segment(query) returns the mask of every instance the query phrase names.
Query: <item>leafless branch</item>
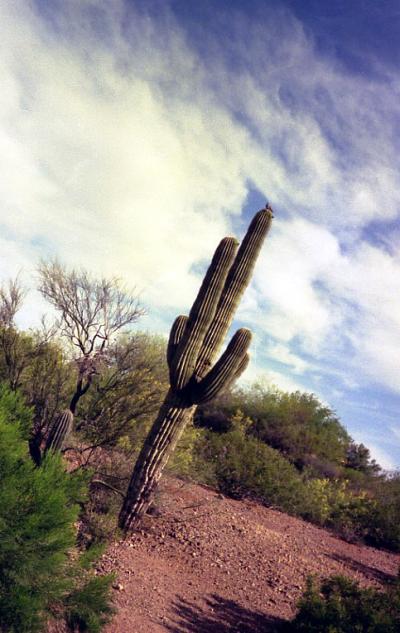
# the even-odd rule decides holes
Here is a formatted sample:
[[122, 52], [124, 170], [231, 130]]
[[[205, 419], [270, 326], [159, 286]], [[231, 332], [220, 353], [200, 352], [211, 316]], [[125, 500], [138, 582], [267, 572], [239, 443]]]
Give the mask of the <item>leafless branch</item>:
[[106, 346], [118, 331], [136, 322], [144, 313], [135, 290], [128, 292], [120, 283], [118, 278], [95, 280], [85, 271], [66, 271], [58, 261], [41, 262], [38, 269], [39, 275], [39, 291], [53, 306], [59, 314], [59, 323], [61, 332], [80, 352], [84, 356], [92, 356], [103, 352]]
[[14, 327], [15, 316], [19, 309], [20, 309], [26, 293], [19, 281], [18, 276], [14, 279], [9, 279], [7, 282], [0, 286], [0, 326], [6, 328]]

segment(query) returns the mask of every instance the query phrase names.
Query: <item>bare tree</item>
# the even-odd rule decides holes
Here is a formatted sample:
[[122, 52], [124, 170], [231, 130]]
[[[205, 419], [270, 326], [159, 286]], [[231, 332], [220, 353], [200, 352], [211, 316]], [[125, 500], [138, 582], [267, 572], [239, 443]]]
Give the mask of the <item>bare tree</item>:
[[[77, 370], [77, 377], [74, 391], [68, 409], [74, 415], [79, 401], [89, 389], [93, 379], [103, 363], [107, 363], [107, 348], [118, 332], [136, 322], [145, 313], [135, 292], [128, 293], [121, 285], [117, 278], [95, 280], [84, 270], [67, 270], [55, 259], [50, 262], [41, 262], [38, 269], [39, 275], [38, 289], [58, 313], [57, 323], [60, 334], [68, 341], [75, 352], [74, 359]], [[51, 439], [55, 432], [51, 431], [46, 449], [52, 448]], [[61, 413], [55, 424], [63, 417]], [[71, 425], [65, 425], [68, 430]]]
[[25, 295], [25, 291], [22, 287], [17, 277], [14, 279], [10, 279], [0, 287], [0, 327], [15, 327], [15, 315], [21, 307]]

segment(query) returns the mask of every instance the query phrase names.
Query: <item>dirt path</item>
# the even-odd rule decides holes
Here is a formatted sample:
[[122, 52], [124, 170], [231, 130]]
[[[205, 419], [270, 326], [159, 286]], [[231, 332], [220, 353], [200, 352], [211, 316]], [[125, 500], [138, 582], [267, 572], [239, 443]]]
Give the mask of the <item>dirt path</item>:
[[204, 487], [169, 479], [163, 484], [159, 503], [162, 515], [147, 517], [144, 529], [127, 540], [112, 545], [99, 563], [99, 571], [116, 571], [115, 600], [118, 612], [112, 623], [106, 628], [106, 633], [219, 633], [263, 633], [274, 628], [274, 623], [293, 616], [295, 604], [305, 585], [305, 578], [311, 573], [322, 576], [339, 573], [354, 577], [366, 585], [378, 585], [397, 574], [400, 556], [367, 547], [350, 544], [332, 536], [329, 532], [255, 503], [234, 501]]

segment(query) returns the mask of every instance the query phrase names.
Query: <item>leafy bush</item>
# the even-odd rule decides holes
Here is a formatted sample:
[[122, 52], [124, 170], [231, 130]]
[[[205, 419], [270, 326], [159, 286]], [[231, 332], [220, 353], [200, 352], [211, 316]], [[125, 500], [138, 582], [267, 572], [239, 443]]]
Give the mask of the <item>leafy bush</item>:
[[237, 409], [252, 421], [248, 433], [279, 451], [300, 469], [313, 465], [316, 474], [328, 475], [332, 468], [336, 477], [346, 462], [347, 450], [351, 439], [333, 411], [328, 407], [322, 404], [314, 394], [297, 392], [287, 393], [261, 383], [257, 383], [247, 390], [236, 390], [231, 394], [226, 394], [213, 403], [200, 408], [195, 423], [219, 431], [231, 430], [232, 417]]
[[[25, 431], [30, 412], [23, 407], [18, 395], [2, 388], [0, 392], [0, 624], [0, 630], [9, 633], [32, 633], [43, 630], [45, 620], [55, 609], [58, 614], [63, 613], [67, 601], [70, 615], [73, 604], [78, 605], [80, 595], [86, 610], [82, 620], [88, 623], [85, 630], [96, 633], [109, 609], [106, 595], [110, 580], [93, 578], [78, 565], [78, 551], [73, 552], [76, 538], [76, 524], [80, 507], [86, 496], [86, 475], [68, 474], [63, 466], [61, 456], [56, 454], [47, 455], [40, 468], [36, 468], [29, 455]], [[17, 418], [21, 414], [22, 428]], [[89, 615], [90, 609], [97, 614]]]
[[287, 632], [300, 633], [396, 633], [400, 630], [400, 588], [398, 583], [384, 592], [369, 588], [365, 589], [360, 588], [357, 582], [342, 576], [334, 576], [324, 581], [320, 587], [312, 579], [308, 579], [307, 588], [298, 605], [298, 612], [295, 618], [286, 628]]
[[203, 430], [195, 427], [190, 423], [185, 429], [179, 441], [176, 449], [172, 455], [168, 465], [168, 472], [179, 476], [192, 478], [207, 483], [202, 475], [202, 469], [199, 469], [198, 456], [198, 450], [204, 437]]
[[31, 411], [25, 404], [22, 396], [19, 392], [11, 391], [3, 382], [0, 386], [0, 419], [5, 420], [9, 423], [17, 423], [20, 433], [24, 439], [28, 439], [31, 426], [32, 418]]
[[152, 422], [168, 388], [166, 372], [164, 368], [165, 342], [160, 337], [147, 335], [142, 333], [135, 333], [135, 335], [122, 335], [107, 349], [107, 360], [93, 379], [91, 388], [80, 402], [76, 417], [80, 438], [87, 447], [92, 445], [110, 448], [121, 445], [121, 438], [127, 449], [147, 433], [140, 427]]
[[77, 477], [72, 477], [64, 471], [59, 455], [50, 455], [45, 459], [41, 468], [36, 468], [27, 453], [27, 443], [22, 439], [19, 423], [15, 421], [9, 423], [6, 418], [4, 401], [9, 398], [0, 398], [0, 478], [0, 629], [22, 633], [40, 630], [43, 615], [51, 603], [61, 598], [67, 588], [68, 551], [74, 544], [75, 536], [73, 527], [78, 515], [79, 507], [76, 502], [83, 498], [83, 482]]
[[293, 465], [288, 462], [278, 451], [267, 446], [255, 438], [246, 436], [241, 430], [237, 429], [224, 434], [210, 434], [210, 449], [211, 458], [214, 464], [216, 480], [220, 490], [225, 493], [237, 498], [252, 496], [269, 505], [277, 506], [289, 512], [294, 512], [297, 508], [302, 484], [300, 476]]
[[115, 610], [110, 603], [109, 594], [113, 575], [90, 577], [80, 588], [72, 591], [65, 601], [66, 609], [66, 620], [69, 627], [74, 631], [93, 633], [99, 633], [103, 627], [110, 619]]
[[315, 523], [332, 528], [346, 538], [352, 540], [367, 536], [369, 532], [369, 523], [375, 511], [376, 505], [375, 500], [370, 498], [365, 491], [356, 493], [350, 489], [346, 481], [325, 479], [310, 479], [305, 481], [303, 497], [299, 512], [302, 517]]
[[325, 525], [331, 514], [331, 497], [332, 489], [331, 482], [327, 479], [317, 479], [305, 480], [304, 491], [302, 502], [301, 511], [303, 518], [319, 525]]
[[249, 404], [248, 409], [243, 411], [254, 420], [253, 431], [255, 435], [267, 443], [283, 452], [301, 467], [307, 463], [307, 456], [315, 456], [339, 465], [345, 458], [347, 446], [350, 438], [334, 412], [328, 407], [322, 404], [314, 394], [297, 392], [287, 393], [270, 387], [266, 389], [263, 385], [257, 384], [246, 394], [246, 400]]
[[400, 551], [400, 474], [398, 473], [388, 478], [381, 478], [376, 481], [373, 490], [373, 494], [375, 501], [375, 505], [374, 510], [368, 520], [368, 540], [373, 544], [379, 546], [383, 546], [396, 551]]
[[371, 459], [370, 450], [365, 446], [362, 443], [358, 444], [353, 441], [351, 441], [347, 449], [346, 458], [346, 467], [350, 470], [354, 470], [361, 473], [368, 474], [377, 474], [381, 469], [374, 459]]

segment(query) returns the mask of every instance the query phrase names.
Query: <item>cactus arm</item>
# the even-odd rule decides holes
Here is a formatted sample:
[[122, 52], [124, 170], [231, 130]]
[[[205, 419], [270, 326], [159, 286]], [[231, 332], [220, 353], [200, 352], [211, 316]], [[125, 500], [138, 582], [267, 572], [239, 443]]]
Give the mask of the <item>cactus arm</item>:
[[230, 380], [227, 380], [223, 388], [219, 391], [217, 395], [224, 391], [227, 391], [240, 377], [244, 372], [249, 364], [250, 358], [250, 354], [246, 353], [242, 358], [234, 374]]
[[183, 315], [179, 315], [175, 320], [172, 326], [169, 338], [167, 349], [167, 360], [169, 368], [171, 368], [175, 353], [182, 338], [189, 317]]
[[243, 327], [237, 331], [224, 352], [218, 361], [205, 377], [193, 389], [195, 404], [203, 404], [213, 399], [230, 384], [234, 381], [237, 376], [239, 368], [243, 366], [244, 359], [248, 358], [247, 350], [250, 344], [252, 336], [251, 331]]
[[236, 253], [238, 243], [235, 238], [227, 237], [222, 240], [216, 250], [213, 258], [189, 315], [188, 321], [181, 342], [178, 347], [171, 370], [172, 387], [178, 390], [183, 389], [188, 383], [193, 374], [199, 352], [205, 336], [214, 317], [225, 282]]
[[201, 379], [206, 374], [221, 346], [233, 319], [234, 313], [245, 290], [249, 283], [258, 254], [270, 227], [273, 216], [272, 209], [268, 206], [255, 215], [243, 240], [226, 280], [217, 309], [215, 317], [211, 323], [203, 342], [202, 348], [197, 360], [195, 372], [197, 379]]
[[231, 382], [227, 384], [226, 388], [230, 387], [232, 384], [236, 382], [245, 371], [246, 370], [250, 360], [250, 354], [246, 353], [239, 364]]

